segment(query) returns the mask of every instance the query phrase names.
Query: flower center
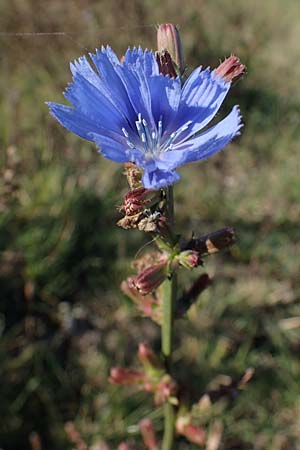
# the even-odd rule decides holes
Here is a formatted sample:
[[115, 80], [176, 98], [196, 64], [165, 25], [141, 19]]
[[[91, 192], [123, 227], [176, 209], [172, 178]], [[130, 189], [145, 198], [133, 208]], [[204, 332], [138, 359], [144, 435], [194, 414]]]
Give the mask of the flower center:
[[189, 121], [168, 136], [163, 136], [163, 130], [162, 115], [160, 118], [155, 129], [151, 130], [147, 123], [146, 119], [143, 119], [141, 113], [138, 114], [138, 119], [135, 123], [138, 135], [138, 139], [131, 139], [128, 132], [125, 128], [122, 128], [122, 131], [127, 140], [126, 141], [128, 145], [131, 149], [136, 149], [142, 151], [148, 155], [146, 156], [157, 156], [159, 153], [168, 151], [173, 149], [174, 142], [180, 134], [188, 128], [192, 121]]

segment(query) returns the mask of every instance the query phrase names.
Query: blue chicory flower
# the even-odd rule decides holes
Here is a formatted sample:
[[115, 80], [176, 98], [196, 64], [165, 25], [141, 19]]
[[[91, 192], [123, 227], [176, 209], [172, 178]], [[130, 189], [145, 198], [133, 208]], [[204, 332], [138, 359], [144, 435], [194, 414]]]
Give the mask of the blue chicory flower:
[[90, 55], [97, 72], [91, 66], [86, 57], [82, 57], [71, 65], [73, 80], [66, 89], [64, 96], [73, 106], [69, 106], [48, 102], [52, 114], [63, 126], [83, 138], [95, 142], [103, 156], [119, 163], [133, 162], [143, 170], [142, 184], [146, 189], [158, 189], [172, 184], [180, 178], [175, 169], [184, 164], [207, 158], [220, 150], [239, 134], [242, 126], [238, 106], [234, 106], [231, 112], [222, 120], [212, 127], [200, 133], [211, 121], [217, 113], [232, 83], [225, 80], [209, 69], [201, 70], [201, 67], [194, 70], [182, 86], [180, 77], [174, 78], [160, 74], [154, 52], [138, 48], [128, 49], [122, 63], [109, 46]]

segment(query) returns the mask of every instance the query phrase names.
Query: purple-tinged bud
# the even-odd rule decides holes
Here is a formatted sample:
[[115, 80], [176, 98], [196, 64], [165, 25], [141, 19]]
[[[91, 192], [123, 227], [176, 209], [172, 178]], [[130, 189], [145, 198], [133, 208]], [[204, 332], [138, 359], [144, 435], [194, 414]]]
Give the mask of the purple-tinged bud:
[[240, 78], [246, 73], [246, 66], [242, 64], [241, 63], [239, 58], [233, 55], [224, 60], [215, 70], [215, 74], [222, 77], [225, 81], [229, 82], [230, 81], [235, 82]]
[[134, 277], [129, 277], [122, 282], [120, 287], [124, 294], [128, 296], [136, 305], [138, 309], [144, 316], [149, 317], [156, 323], [161, 324], [161, 306], [159, 301], [156, 295], [143, 295], [137, 291], [133, 283]]
[[148, 344], [144, 343], [140, 343], [139, 345], [138, 352], [138, 357], [140, 361], [144, 367], [147, 372], [154, 372], [161, 371], [162, 369], [162, 364], [159, 358], [150, 347]]
[[180, 417], [177, 419], [176, 426], [176, 431], [180, 434], [184, 436], [191, 442], [199, 446], [203, 446], [205, 442], [206, 438], [206, 434], [204, 430], [201, 428], [191, 423], [190, 422], [190, 417], [186, 416], [187, 417]]
[[145, 382], [146, 378], [146, 374], [143, 372], [128, 368], [116, 367], [112, 367], [110, 373], [109, 382], [113, 384], [130, 385], [135, 385], [140, 384]]
[[152, 391], [155, 394], [154, 399], [155, 403], [157, 406], [161, 405], [167, 401], [170, 401], [172, 398], [172, 403], [175, 403], [174, 404], [178, 402], [176, 398], [177, 393], [178, 389], [177, 385], [175, 381], [170, 375], [166, 374], [159, 380], [159, 381], [155, 386]]
[[147, 418], [145, 418], [139, 422], [139, 426], [144, 443], [148, 450], [156, 450], [158, 447], [158, 443], [156, 437], [154, 428], [153, 424], [151, 420]]
[[[123, 205], [120, 208], [120, 210], [124, 211], [127, 216], [135, 215], [139, 213], [146, 207], [148, 207], [149, 202], [154, 199], [158, 202], [160, 201], [160, 197], [157, 193], [157, 191], [150, 190], [140, 187], [141, 188], [131, 190], [126, 194]], [[153, 203], [151, 201], [151, 206]]]
[[178, 318], [182, 317], [186, 313], [190, 307], [197, 299], [200, 294], [208, 287], [213, 283], [211, 279], [206, 273], [200, 275], [195, 281], [192, 285], [189, 290], [184, 292], [183, 294], [179, 299], [177, 303], [177, 309], [175, 312], [175, 317]]
[[169, 265], [168, 259], [159, 263], [151, 266], [143, 270], [139, 274], [132, 278], [133, 284], [139, 293], [143, 295], [146, 295], [156, 290], [163, 282], [167, 278], [168, 274], [168, 263]]
[[132, 446], [132, 445], [125, 442], [123, 442], [119, 444], [118, 449], [119, 450], [137, 450], [136, 447]]
[[180, 265], [190, 270], [191, 270], [197, 267], [202, 264], [202, 260], [200, 258], [199, 252], [198, 252], [194, 250], [185, 250], [187, 251], [182, 251], [176, 258], [176, 259]]
[[157, 34], [157, 48], [159, 53], [163, 53], [165, 51], [170, 55], [171, 59], [176, 65], [179, 70], [180, 74], [182, 74], [184, 70], [184, 66], [182, 46], [179, 32], [176, 26], [170, 23], [162, 24], [158, 27]]
[[168, 75], [172, 78], [176, 78], [177, 76], [176, 68], [175, 67], [171, 57], [169, 53], [165, 50], [162, 51], [156, 54], [156, 58], [160, 73], [165, 76]]

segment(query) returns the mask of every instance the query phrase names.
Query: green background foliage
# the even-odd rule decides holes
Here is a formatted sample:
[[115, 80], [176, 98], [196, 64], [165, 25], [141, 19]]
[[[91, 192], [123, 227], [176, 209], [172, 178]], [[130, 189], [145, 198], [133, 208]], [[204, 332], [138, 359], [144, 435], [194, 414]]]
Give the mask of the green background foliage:
[[[196, 402], [205, 392], [242, 375], [249, 366], [255, 368], [255, 375], [243, 392], [220, 399], [199, 416], [199, 421], [208, 431], [221, 430], [220, 450], [293, 450], [299, 446], [300, 344], [299, 284], [300, 218], [299, 187], [300, 160], [299, 153], [300, 72], [299, 47], [299, 2], [292, 0], [241, 1], [237, 0], [187, 1], [86, 0], [39, 2], [32, 0], [1, 0], [0, 5], [0, 101], [0, 158], [2, 174], [0, 188], [0, 293], [0, 378], [0, 446], [5, 450], [39, 450], [35, 443], [38, 435], [43, 450], [66, 450], [73, 447], [64, 430], [66, 421], [73, 421], [89, 447], [106, 440], [113, 450], [130, 432], [134, 437], [137, 423], [142, 417], [151, 416], [159, 431], [161, 410], [153, 411], [152, 400], [145, 394], [109, 385], [106, 378], [111, 365], [135, 364], [137, 342], [146, 340], [159, 349], [159, 331], [155, 325], [139, 317], [131, 303], [119, 293], [119, 283], [131, 270], [130, 263], [146, 240], [141, 233], [126, 232], [115, 225], [126, 186], [121, 167], [101, 158], [92, 145], [65, 131], [49, 115], [44, 101], [62, 101], [61, 92], [71, 78], [67, 62], [108, 42], [121, 56], [128, 46], [140, 44], [155, 49], [155, 23], [172, 22], [180, 26], [188, 71], [200, 64], [216, 67], [220, 59], [234, 52], [248, 67], [248, 75], [233, 88], [219, 117], [223, 115], [236, 103], [240, 104], [245, 123], [242, 136], [221, 153], [204, 162], [181, 169], [182, 180], [175, 188], [177, 228], [187, 236], [206, 233], [225, 226], [235, 227], [239, 240], [229, 252], [207, 259], [205, 269], [214, 279], [214, 283], [191, 309], [187, 318], [176, 323], [176, 367], [188, 401]], [[15, 36], [8, 33], [27, 32], [68, 32], [57, 36]], [[182, 450], [196, 448], [182, 439], [177, 448]]]

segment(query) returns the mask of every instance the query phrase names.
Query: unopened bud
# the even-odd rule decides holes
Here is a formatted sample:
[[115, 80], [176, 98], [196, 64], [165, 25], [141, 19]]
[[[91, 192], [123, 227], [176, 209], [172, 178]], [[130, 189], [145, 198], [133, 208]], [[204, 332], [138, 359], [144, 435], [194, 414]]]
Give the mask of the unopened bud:
[[119, 444], [118, 449], [119, 450], [136, 450], [136, 448], [130, 444], [126, 443], [127, 442], [123, 442]]
[[176, 403], [177, 398], [176, 400], [177, 389], [178, 391], [177, 385], [175, 381], [170, 375], [166, 374], [161, 379], [157, 385], [156, 385], [154, 390], [155, 396], [154, 400], [156, 405], [161, 405], [167, 401], [170, 401], [172, 398], [172, 403]]
[[180, 265], [190, 270], [201, 265], [202, 261], [201, 260], [198, 252], [194, 250], [185, 250], [187, 251], [182, 251], [176, 258]]
[[203, 446], [205, 442], [206, 438], [206, 436], [205, 431], [201, 428], [191, 423], [190, 422], [190, 418], [188, 417], [179, 417], [177, 420], [176, 425], [176, 429], [178, 433], [184, 436], [191, 442], [199, 446]]
[[135, 277], [129, 277], [122, 282], [120, 287], [124, 294], [128, 296], [136, 305], [138, 309], [144, 316], [149, 317], [154, 321], [159, 324], [161, 323], [161, 306], [159, 301], [156, 295], [152, 294], [147, 295], [143, 295], [139, 292], [137, 290], [133, 282]]
[[139, 425], [141, 433], [144, 443], [148, 450], [156, 450], [158, 447], [158, 443], [156, 437], [154, 428], [153, 424], [151, 420], [147, 418], [144, 419], [139, 422]]
[[179, 299], [177, 303], [177, 309], [175, 312], [175, 317], [178, 318], [183, 316], [187, 312], [190, 307], [197, 299], [202, 292], [213, 283], [211, 279], [206, 273], [202, 274], [197, 278], [188, 291], [184, 292], [182, 296]]
[[143, 365], [146, 371], [154, 372], [161, 371], [162, 369], [162, 364], [159, 358], [158, 357], [150, 347], [148, 344], [144, 343], [140, 343], [139, 345], [138, 352], [138, 357], [140, 361]]
[[161, 55], [165, 51], [170, 55], [171, 59], [176, 65], [178, 69], [180, 74], [182, 74], [184, 69], [182, 46], [179, 32], [176, 26], [167, 22], [166, 24], [162, 24], [158, 27], [157, 34], [157, 45], [158, 51]]
[[155, 265], [149, 267], [140, 272], [140, 273], [131, 279], [135, 287], [142, 295], [146, 295], [156, 290], [168, 276], [168, 259]]
[[135, 385], [143, 383], [145, 381], [146, 375], [144, 372], [139, 371], [132, 369], [125, 368], [119, 367], [115, 367], [111, 369], [110, 373], [109, 382], [113, 384], [131, 385]]
[[244, 75], [246, 71], [246, 66], [242, 64], [241, 63], [239, 58], [233, 55], [224, 60], [220, 65], [216, 68], [215, 73], [217, 76], [221, 76], [224, 80], [228, 82], [230, 81], [234, 82], [236, 81]]

